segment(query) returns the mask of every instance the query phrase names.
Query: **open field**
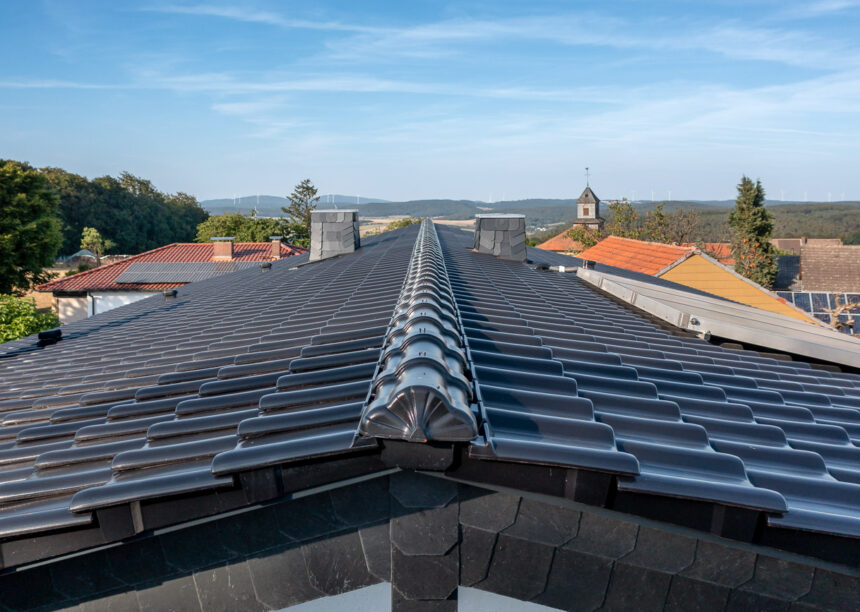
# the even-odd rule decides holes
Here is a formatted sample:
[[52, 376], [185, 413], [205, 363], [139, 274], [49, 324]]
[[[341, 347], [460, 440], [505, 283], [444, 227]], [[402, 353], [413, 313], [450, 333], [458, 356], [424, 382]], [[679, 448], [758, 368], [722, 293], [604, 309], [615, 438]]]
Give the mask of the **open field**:
[[[365, 236], [383, 231], [388, 224], [401, 219], [408, 215], [391, 215], [393, 216], [373, 217], [360, 217], [360, 235]], [[474, 218], [460, 220], [444, 219], [436, 217], [430, 217], [437, 223], [472, 230], [474, 229]]]

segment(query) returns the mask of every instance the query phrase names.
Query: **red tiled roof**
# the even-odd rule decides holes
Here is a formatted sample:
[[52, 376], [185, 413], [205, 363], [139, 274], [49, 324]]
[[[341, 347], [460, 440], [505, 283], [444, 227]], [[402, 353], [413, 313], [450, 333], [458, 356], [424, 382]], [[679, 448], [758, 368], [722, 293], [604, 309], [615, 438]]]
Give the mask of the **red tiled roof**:
[[[731, 250], [731, 245], [728, 243], [703, 243], [703, 251], [708, 255], [718, 260], [719, 263], [728, 266], [733, 266], [735, 262]], [[696, 243], [682, 243], [681, 246], [688, 247], [696, 247]]]
[[595, 261], [603, 264], [651, 275], [656, 274], [680, 260], [685, 258], [694, 252], [696, 248], [641, 241], [613, 236], [609, 236], [594, 246], [580, 253], [579, 258]]
[[538, 245], [535, 247], [544, 250], [567, 253], [568, 252], [578, 252], [582, 250], [582, 245], [580, 242], [572, 240], [568, 235], [568, 230], [565, 230], [564, 232]]
[[[209, 243], [175, 243], [164, 246], [80, 273], [40, 285], [35, 290], [46, 292], [80, 292], [97, 290], [150, 291], [157, 291], [179, 287], [186, 283], [126, 283], [118, 284], [114, 281], [135, 262], [213, 262], [213, 243]], [[233, 261], [248, 262], [271, 260], [271, 242], [263, 243], [233, 243]], [[281, 243], [281, 257], [287, 257], [304, 253], [305, 249]]]

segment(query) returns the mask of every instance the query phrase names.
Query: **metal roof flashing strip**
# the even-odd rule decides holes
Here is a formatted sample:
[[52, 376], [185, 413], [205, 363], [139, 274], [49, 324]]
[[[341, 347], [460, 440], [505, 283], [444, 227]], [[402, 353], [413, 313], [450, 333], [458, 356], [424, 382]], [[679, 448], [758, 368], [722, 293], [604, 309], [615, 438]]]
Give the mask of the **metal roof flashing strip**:
[[408, 274], [387, 333], [383, 351], [360, 422], [359, 431], [360, 436], [421, 442], [446, 442], [471, 441], [478, 436], [477, 422], [470, 407], [472, 389], [466, 374], [468, 367], [464, 342], [437, 234], [431, 221], [424, 219], [412, 255]]

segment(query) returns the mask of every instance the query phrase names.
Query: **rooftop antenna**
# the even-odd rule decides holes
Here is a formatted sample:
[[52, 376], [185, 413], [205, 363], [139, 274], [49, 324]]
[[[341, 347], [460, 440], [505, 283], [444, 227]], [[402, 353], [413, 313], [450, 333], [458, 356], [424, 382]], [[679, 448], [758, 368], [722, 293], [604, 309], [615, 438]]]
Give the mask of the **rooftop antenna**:
[[587, 188], [590, 187], [590, 176], [589, 167], [585, 167], [585, 171], [587, 186]]

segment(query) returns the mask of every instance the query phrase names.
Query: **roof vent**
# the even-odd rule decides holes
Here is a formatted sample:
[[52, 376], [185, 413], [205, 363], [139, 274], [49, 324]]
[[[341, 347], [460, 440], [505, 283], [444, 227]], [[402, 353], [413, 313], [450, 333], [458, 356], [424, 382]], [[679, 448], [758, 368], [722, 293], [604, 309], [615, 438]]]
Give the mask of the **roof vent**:
[[177, 289], [167, 289], [162, 291], [162, 294], [165, 300], [166, 301], [170, 299], [176, 298], [176, 297], [178, 293]]
[[272, 262], [264, 262], [260, 264], [260, 266], [262, 271], [267, 271], [271, 270], [272, 266]]
[[59, 327], [54, 329], [46, 330], [38, 333], [38, 345], [43, 347], [54, 344], [62, 340], [62, 331]]
[[231, 261], [233, 258], [233, 242], [236, 237], [212, 237], [213, 245], [213, 260], [220, 261]]
[[360, 247], [359, 224], [358, 210], [314, 210], [311, 214], [311, 240], [309, 261], [311, 262], [351, 253]]
[[492, 254], [502, 259], [521, 261], [526, 261], [525, 224], [525, 216], [518, 214], [486, 214], [484, 215], [476, 215], [476, 224], [474, 244], [474, 249], [479, 252]]

